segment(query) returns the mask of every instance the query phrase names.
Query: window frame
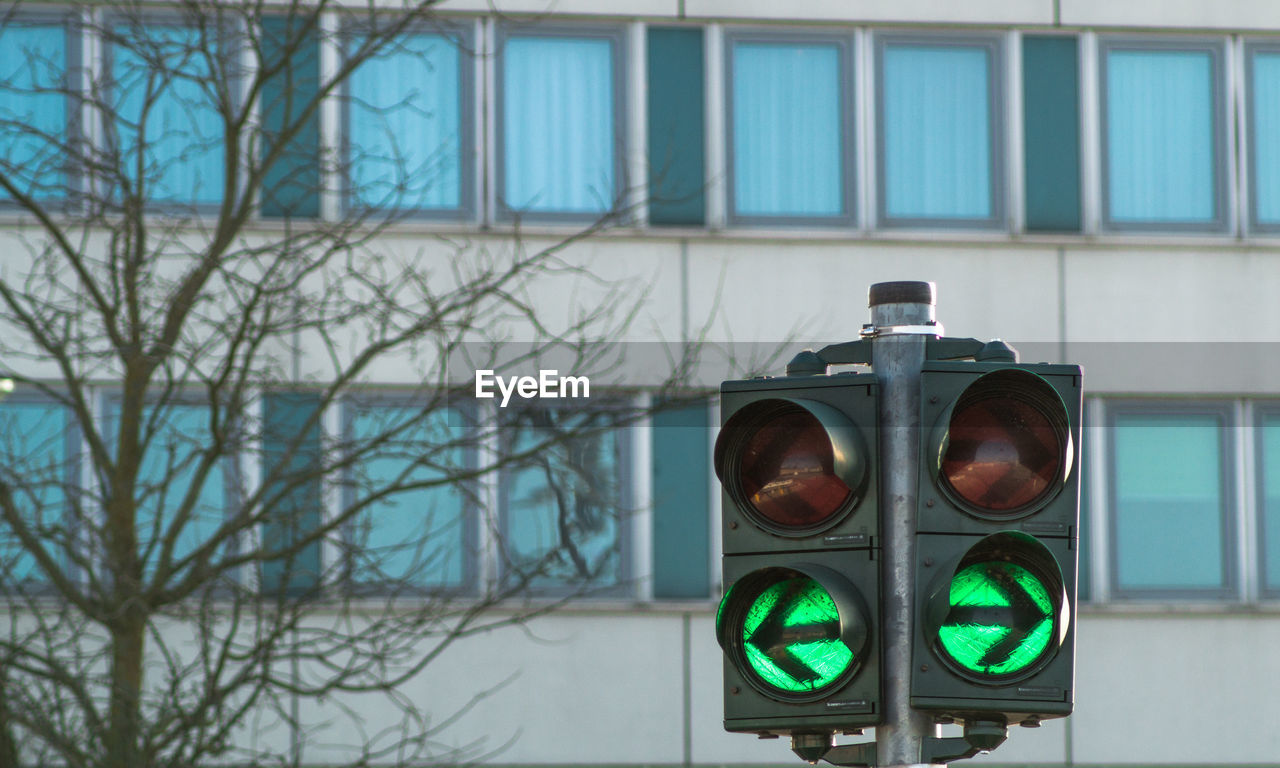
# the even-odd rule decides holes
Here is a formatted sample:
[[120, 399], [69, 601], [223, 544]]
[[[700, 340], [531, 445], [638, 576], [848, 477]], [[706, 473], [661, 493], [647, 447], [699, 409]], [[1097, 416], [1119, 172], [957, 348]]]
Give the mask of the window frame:
[[[49, 25], [62, 27], [65, 50], [65, 71], [69, 92], [64, 98], [66, 114], [66, 144], [83, 146], [88, 140], [81, 111], [81, 104], [85, 88], [84, 75], [86, 56], [84, 49], [84, 24], [74, 9], [58, 10], [51, 8], [25, 9], [20, 7], [6, 12], [6, 23], [20, 27], [26, 25], [38, 26]], [[74, 200], [88, 189], [86, 169], [78, 163], [71, 162], [62, 167], [66, 186], [63, 193], [39, 203], [41, 207], [63, 213], [71, 212], [77, 207]], [[0, 213], [25, 212], [26, 208], [14, 199], [0, 198]]]
[[[66, 429], [62, 437], [65, 454], [66, 472], [63, 478], [69, 491], [64, 497], [84, 490], [82, 438], [81, 426], [71, 407], [52, 395], [24, 388], [20, 388], [3, 398], [3, 405], [44, 405], [64, 409], [66, 413]], [[91, 563], [84, 539], [85, 532], [78, 521], [78, 517], [70, 513], [73, 505], [69, 498], [64, 498], [62, 513], [67, 526], [69, 540], [75, 543], [78, 553], [85, 563]], [[23, 582], [20, 592], [37, 597], [57, 595], [59, 591], [49, 579], [41, 579]], [[83, 566], [63, 556], [55, 548], [51, 554], [60, 562], [63, 574], [72, 582], [82, 581], [88, 576]]]
[[[627, 38], [623, 26], [612, 24], [571, 24], [525, 25], [513, 23], [498, 23], [494, 31], [495, 49], [493, 76], [494, 89], [491, 96], [494, 113], [492, 154], [494, 169], [494, 182], [492, 196], [494, 221], [507, 225], [526, 222], [552, 224], [578, 224], [595, 222], [615, 216], [628, 205], [623, 197], [629, 186], [627, 179], [628, 131], [627, 127], [629, 96], [627, 71], [628, 61]], [[506, 102], [506, 46], [512, 38], [544, 38], [605, 40], [611, 43], [611, 80], [613, 91], [612, 115], [613, 119], [613, 199], [604, 210], [597, 212], [522, 210], [511, 207], [507, 201]]]
[[[227, 452], [217, 461], [224, 500], [223, 521], [237, 515], [245, 500], [251, 469], [245, 450]], [[113, 388], [100, 393], [100, 415], [96, 420], [98, 429], [109, 444], [114, 462], [114, 451], [118, 442], [119, 405], [124, 394], [117, 388]], [[208, 399], [195, 394], [174, 393], [158, 404], [163, 408], [198, 407], [208, 409], [213, 406]], [[245, 546], [244, 536], [261, 536], [260, 525], [256, 524], [228, 538], [223, 545], [226, 557], [239, 554]], [[225, 577], [244, 583], [245, 565], [225, 570]], [[209, 586], [215, 594], [225, 588], [214, 580]], [[149, 456], [159, 448], [153, 437], [147, 450]], [[143, 403], [144, 410], [157, 406], [155, 400], [149, 399]], [[148, 560], [143, 559], [144, 578], [150, 578], [146, 571]], [[255, 571], [260, 570], [260, 564], [251, 563], [248, 567]], [[139, 555], [143, 550], [144, 540], [139, 536]], [[173, 572], [177, 578], [182, 578], [182, 569]], [[139, 482], [144, 477], [139, 466]], [[190, 526], [193, 521], [189, 519], [185, 526]], [[140, 506], [137, 513], [143, 514]]]
[[[1231, 401], [1203, 400], [1146, 400], [1115, 399], [1106, 401], [1106, 522], [1108, 579], [1107, 590], [1111, 602], [1149, 602], [1155, 600], [1237, 602], [1241, 596], [1241, 586], [1238, 575], [1240, 551], [1237, 535], [1238, 522], [1237, 471], [1240, 461], [1235, 444], [1228, 436], [1238, 427], [1235, 406]], [[1223, 580], [1221, 586], [1197, 588], [1163, 586], [1155, 587], [1123, 587], [1119, 579], [1120, 551], [1118, 529], [1117, 437], [1119, 417], [1128, 415], [1181, 417], [1186, 416], [1212, 416], [1218, 420], [1217, 445], [1219, 456], [1219, 528], [1222, 543], [1220, 553]]]
[[[1252, 416], [1253, 438], [1247, 448], [1253, 452], [1254, 478], [1249, 490], [1254, 494], [1253, 521], [1256, 525], [1253, 555], [1257, 558], [1250, 577], [1257, 579], [1257, 596], [1260, 601], [1280, 601], [1280, 578], [1277, 578], [1277, 585], [1269, 588], [1267, 579], [1268, 575], [1266, 552], [1266, 478], [1264, 456], [1266, 418], [1271, 417], [1277, 418], [1277, 428], [1280, 428], [1280, 400], [1253, 400]], [[1280, 573], [1280, 562], [1276, 562], [1276, 570]]]
[[[343, 213], [386, 215], [401, 219], [424, 221], [445, 221], [469, 224], [477, 222], [476, 190], [480, 161], [477, 146], [476, 106], [477, 102], [475, 63], [476, 40], [475, 25], [464, 21], [439, 20], [433, 23], [417, 23], [409, 25], [402, 33], [406, 36], [430, 34], [448, 38], [458, 53], [459, 125], [458, 152], [459, 206], [451, 208], [437, 208], [369, 206], [358, 204], [353, 197], [353, 147], [351, 126], [353, 93], [352, 88], [353, 73], [344, 79], [339, 89], [340, 95], [338, 145], [341, 166], [339, 173], [339, 207]], [[344, 26], [339, 35], [340, 47], [338, 55], [343, 62], [347, 61], [350, 44], [354, 38], [367, 32], [369, 25], [357, 22]]]
[[[133, 15], [109, 9], [102, 22], [103, 29], [112, 29], [122, 24], [132, 26], [135, 21], [144, 23], [148, 30], [156, 28], [193, 29], [179, 11], [160, 8], [148, 8]], [[147, 196], [143, 207], [160, 215], [181, 214], [192, 212], [200, 215], [217, 214], [225, 202], [225, 178], [217, 201], [197, 201]], [[116, 46], [108, 36], [99, 36], [99, 43], [101, 50], [101, 74], [104, 78], [105, 88], [113, 106], [117, 106], [120, 98], [119, 84], [116, 78]], [[121, 153], [120, 170], [129, 171], [130, 167], [122, 146], [111, 146], [119, 139], [116, 125], [120, 117], [113, 111], [104, 110], [100, 118], [103, 150]], [[230, 22], [210, 27], [217, 35], [217, 44], [226, 46], [230, 55], [239, 56], [246, 39], [245, 30]], [[245, 96], [243, 79], [228, 84], [233, 94], [233, 108], [242, 107]], [[121, 204], [120, 189], [104, 195], [115, 205]], [[243, 149], [236, 148], [231, 150], [240, 159]], [[115, 185], [113, 180], [105, 180], [108, 191]], [[221, 142], [226, 153], [226, 136], [224, 131]], [[244, 190], [240, 186], [233, 193], [238, 194]], [[254, 204], [255, 215], [259, 206]]]
[[[1227, 60], [1225, 42], [1219, 38], [1194, 37], [1184, 38], [1158, 37], [1143, 37], [1131, 35], [1106, 35], [1098, 37], [1097, 46], [1098, 129], [1100, 226], [1105, 233], [1168, 233], [1229, 234], [1232, 219], [1229, 189], [1230, 179], [1228, 164], [1232, 155], [1227, 147], [1227, 132], [1230, 127], [1226, 104], [1227, 82]], [[1118, 222], [1112, 219], [1109, 129], [1108, 55], [1115, 51], [1209, 53], [1211, 68], [1210, 108], [1213, 134], [1213, 168], [1215, 217], [1207, 221], [1168, 221], [1154, 220]]]
[[[407, 594], [423, 597], [439, 596], [470, 597], [480, 594], [482, 566], [481, 537], [480, 525], [484, 510], [478, 500], [482, 494], [483, 480], [478, 476], [458, 481], [465, 489], [461, 511], [464, 555], [461, 580], [458, 586], [420, 586], [402, 582], [390, 585], [358, 580], [349, 553], [354, 547], [354, 529], [359, 512], [339, 527], [344, 549], [336, 553], [337, 563], [324, 563], [322, 554], [322, 573], [333, 568], [338, 577], [338, 591], [357, 596], [380, 596]], [[424, 406], [421, 395], [405, 391], [360, 391], [344, 395], [339, 403], [341, 444], [346, 445], [355, 440], [354, 421], [361, 408], [420, 408]], [[462, 457], [464, 467], [478, 472], [480, 468], [480, 436], [475, 408], [461, 398], [448, 397], [441, 394], [435, 409], [447, 412], [454, 409], [464, 421], [465, 441]], [[349, 509], [357, 502], [351, 477], [358, 459], [351, 463], [345, 460], [343, 468], [334, 479], [340, 486], [338, 501], [341, 512]]]
[[[1009, 100], [1006, 69], [1008, 57], [1004, 36], [997, 33], [984, 34], [978, 33], [955, 34], [891, 31], [874, 34], [873, 106], [874, 110], [875, 144], [873, 148], [876, 227], [885, 229], [976, 230], [1002, 232], [1011, 229], [1008, 219], [1010, 191], [1008, 181], [1010, 127], [1006, 125]], [[887, 194], [885, 104], [885, 55], [888, 48], [897, 45], [913, 45], [938, 48], [979, 48], [986, 52], [989, 64], [987, 88], [989, 133], [987, 139], [990, 156], [990, 215], [982, 218], [962, 217], [891, 216], [886, 210]]]
[[[859, 204], [857, 193], [860, 172], [857, 149], [859, 136], [855, 106], [856, 102], [858, 47], [853, 33], [839, 33], [788, 28], [784, 31], [755, 27], [742, 27], [725, 30], [723, 43], [724, 97], [725, 206], [727, 221], [731, 226], [764, 227], [776, 226], [791, 227], [805, 226], [850, 228], [856, 227]], [[737, 211], [736, 198], [735, 150], [736, 146], [733, 93], [735, 84], [734, 58], [735, 46], [740, 43], [755, 43], [785, 45], [835, 45], [837, 49], [837, 72], [840, 95], [839, 117], [840, 121], [839, 151], [842, 167], [840, 190], [842, 197], [842, 212], [832, 215], [797, 214], [742, 214]]]
[[1244, 120], [1244, 161], [1246, 170], [1248, 203], [1247, 208], [1247, 225], [1251, 233], [1273, 235], [1280, 232], [1280, 218], [1270, 222], [1261, 222], [1258, 212], [1257, 180], [1258, 176], [1256, 152], [1258, 131], [1256, 130], [1255, 67], [1255, 55], [1259, 53], [1268, 53], [1280, 56], [1280, 41], [1272, 39], [1252, 39], [1243, 42], [1243, 83], [1245, 111]]
[[[587, 413], [619, 414], [619, 422], [599, 428], [599, 434], [615, 434], [618, 442], [617, 508], [618, 578], [613, 582], [575, 584], [554, 576], [546, 584], [529, 583], [520, 593], [537, 598], [597, 598], [612, 600], [632, 598], [634, 594], [636, 547], [633, 525], [636, 496], [636, 483], [646, 481], [635, 476], [634, 461], [638, 448], [633, 430], [647, 426], [630, 423], [626, 415], [635, 405], [631, 398], [620, 395], [601, 395], [591, 399], [596, 402], [577, 410]], [[497, 514], [495, 518], [498, 549], [506, 549], [509, 533], [514, 476], [529, 469], [520, 463], [506, 461], [514, 430], [526, 428], [509, 424], [500, 413], [497, 422], [500, 455], [504, 458], [497, 477]], [[495, 575], [502, 590], [511, 571], [505, 557], [500, 559]], [[525, 412], [540, 409], [539, 405], [535, 403], [524, 408]], [[555, 405], [541, 409], [557, 410]]]

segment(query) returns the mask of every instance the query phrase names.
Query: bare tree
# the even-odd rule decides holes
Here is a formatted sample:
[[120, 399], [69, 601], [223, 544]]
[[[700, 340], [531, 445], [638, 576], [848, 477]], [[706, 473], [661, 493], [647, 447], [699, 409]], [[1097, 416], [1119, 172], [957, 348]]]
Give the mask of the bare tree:
[[[187, 0], [162, 8], [132, 2], [28, 12], [12, 2], [3, 12], [0, 132], [0, 202], [16, 222], [0, 234], [0, 366], [17, 384], [0, 417], [0, 763], [126, 767], [285, 762], [287, 741], [306, 736], [293, 705], [304, 698], [340, 707], [352, 695], [378, 695], [398, 718], [374, 725], [346, 754], [352, 764], [462, 760], [476, 755], [439, 748], [439, 735], [471, 701], [408, 702], [397, 690], [463, 637], [537, 615], [617, 569], [618, 493], [607, 485], [617, 435], [606, 428], [630, 412], [533, 409], [495, 422], [477, 418], [449, 365], [511, 370], [556, 351], [562, 370], [589, 374], [614, 364], [608, 346], [588, 342], [622, 336], [643, 296], [643, 285], [600, 283], [564, 254], [626, 215], [614, 199], [576, 235], [532, 249], [515, 237], [472, 241], [408, 235], [396, 227], [410, 198], [430, 198], [452, 155], [373, 140], [344, 152], [309, 153], [324, 104], [339, 100], [371, 121], [417, 104], [357, 103], [344, 88], [364, 64], [397, 47], [416, 28], [449, 35], [426, 2], [350, 4]], [[476, 535], [473, 520], [495, 527], [488, 475], [507, 471], [512, 505], [555, 511], [535, 536]], [[550, 282], [594, 295], [553, 315], [533, 297]], [[388, 372], [421, 386], [393, 395], [363, 387]], [[76, 58], [48, 41], [48, 27], [90, 42]], [[478, 538], [493, 545], [486, 579], [472, 574]], [[517, 601], [553, 581], [563, 587], [542, 601]], [[676, 382], [689, 362], [678, 356], [658, 385]], [[360, 182], [355, 192], [319, 188], [332, 178]], [[525, 342], [518, 353], [488, 344], [511, 335]], [[326, 68], [314, 64], [324, 47], [340, 52]], [[287, 738], [249, 738], [274, 723]]]

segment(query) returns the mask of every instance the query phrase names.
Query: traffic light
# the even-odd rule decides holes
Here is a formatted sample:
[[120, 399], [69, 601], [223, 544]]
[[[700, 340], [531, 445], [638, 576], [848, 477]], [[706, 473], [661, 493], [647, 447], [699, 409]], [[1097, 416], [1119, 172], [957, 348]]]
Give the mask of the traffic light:
[[921, 372], [922, 429], [916, 528], [916, 608], [910, 706], [970, 724], [979, 721], [1034, 726], [1044, 719], [1069, 715], [1073, 704], [1081, 395], [1081, 371], [1078, 366], [929, 360]]
[[714, 464], [723, 489], [722, 526], [724, 595], [716, 619], [717, 636], [724, 653], [724, 713], [726, 730], [753, 732], [763, 735], [825, 735], [875, 725], [881, 717], [877, 484], [877, 384], [875, 375], [843, 373], [723, 382], [721, 389], [722, 428], [715, 446]]

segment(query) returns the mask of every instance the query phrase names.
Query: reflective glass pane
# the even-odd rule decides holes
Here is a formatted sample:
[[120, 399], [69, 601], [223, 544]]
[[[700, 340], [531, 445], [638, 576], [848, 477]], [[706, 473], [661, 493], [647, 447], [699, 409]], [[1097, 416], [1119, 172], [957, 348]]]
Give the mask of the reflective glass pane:
[[735, 212], [741, 216], [833, 216], [845, 212], [843, 181], [841, 55], [836, 44], [738, 42], [733, 45], [733, 160]]
[[[505, 480], [504, 545], [514, 572], [530, 576], [533, 586], [563, 585], [602, 586], [619, 583], [623, 577], [621, 556], [624, 531], [621, 486], [621, 442], [626, 432], [618, 429], [586, 434], [534, 449], [568, 430], [580, 431], [592, 423], [585, 419], [535, 413], [519, 425], [506, 428], [509, 450], [518, 452], [533, 451], [533, 455], [521, 461], [519, 467], [508, 473]], [[542, 426], [554, 422], [554, 428]]]
[[1263, 589], [1269, 591], [1280, 590], [1280, 414], [1271, 413], [1264, 416], [1261, 429], [1260, 444], [1259, 471], [1261, 483], [1260, 516], [1261, 516]]
[[[408, 210], [453, 209], [461, 204], [461, 159], [460, 52], [455, 42], [438, 34], [413, 34], [402, 39], [356, 69], [349, 81], [350, 203], [362, 207]], [[350, 44], [353, 51], [365, 41], [359, 37]]]
[[[51, 403], [11, 401], [0, 404], [0, 480], [8, 489], [31, 534], [43, 543], [55, 561], [65, 564], [63, 553], [74, 535], [65, 511], [67, 484], [75, 481], [75, 469], [71, 452], [70, 415], [65, 408]], [[0, 584], [43, 581], [43, 577], [36, 560], [22, 544], [11, 527], [0, 518]]]
[[459, 480], [438, 484], [464, 470], [463, 429], [457, 415], [441, 409], [424, 416], [419, 409], [403, 405], [363, 404], [353, 407], [349, 427], [353, 450], [371, 448], [375, 440], [381, 445], [356, 463], [348, 483], [351, 495], [346, 503], [360, 506], [349, 535], [351, 577], [356, 583], [410, 585], [422, 588], [463, 586], [472, 549], [467, 529], [466, 498]]
[[208, 57], [217, 53], [203, 31], [175, 26], [155, 25], [143, 31], [130, 27], [119, 27], [114, 32], [126, 42], [113, 44], [111, 64], [116, 103], [116, 128], [123, 170], [134, 186], [138, 183], [137, 162], [140, 154], [143, 164], [142, 179], [146, 201], [212, 205], [221, 202], [224, 183], [224, 121], [217, 109]]
[[[225, 520], [229, 504], [231, 460], [225, 456], [217, 458], [211, 467], [204, 468], [205, 453], [214, 444], [209, 422], [210, 410], [206, 405], [173, 403], [159, 408], [145, 407], [143, 414], [143, 440], [148, 430], [154, 430], [146, 444], [139, 469], [135, 497], [138, 503], [136, 525], [140, 554], [144, 561], [144, 573], [150, 578], [164, 557], [163, 548], [172, 542], [172, 550], [167, 559], [172, 567], [210, 540]], [[119, 428], [119, 402], [111, 402], [108, 411], [107, 433], [114, 447]], [[174, 571], [180, 578], [185, 566]]]
[[601, 213], [613, 208], [616, 191], [614, 102], [613, 41], [609, 39], [513, 36], [506, 40], [503, 52], [503, 163], [502, 194], [506, 206], [517, 211], [583, 213]]
[[981, 46], [898, 43], [885, 45], [883, 53], [881, 134], [885, 215], [892, 218], [919, 219], [981, 219], [993, 216], [993, 159], [991, 154], [993, 109], [989, 95], [992, 66], [990, 48]]
[[1174, 415], [1131, 413], [1117, 415], [1114, 432], [1115, 582], [1119, 590], [1155, 588], [1192, 590], [1227, 586], [1224, 532], [1222, 417], [1214, 414]]
[[1256, 220], [1260, 223], [1280, 224], [1280, 51], [1258, 51], [1252, 57], [1251, 103], [1253, 122], [1250, 134], [1253, 150], [1253, 174]]
[[[54, 24], [23, 23], [19, 20], [0, 25], [0, 167], [23, 192], [39, 200], [64, 197], [67, 178], [64, 168], [65, 154], [62, 148], [68, 135], [67, 84], [67, 36], [64, 27]], [[0, 201], [12, 199], [6, 190], [0, 189]]]
[[1137, 222], [1213, 222], [1217, 216], [1217, 192], [1215, 164], [1214, 93], [1214, 60], [1209, 51], [1143, 50], [1109, 50], [1106, 55], [1106, 162], [1110, 221], [1114, 223]]

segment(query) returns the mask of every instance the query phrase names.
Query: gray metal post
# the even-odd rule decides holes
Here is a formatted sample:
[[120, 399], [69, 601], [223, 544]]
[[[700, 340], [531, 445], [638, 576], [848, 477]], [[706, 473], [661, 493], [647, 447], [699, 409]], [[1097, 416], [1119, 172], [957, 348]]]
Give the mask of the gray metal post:
[[883, 690], [885, 724], [876, 728], [876, 760], [880, 767], [921, 765], [922, 743], [938, 731], [930, 715], [910, 708], [911, 653], [914, 583], [915, 522], [921, 429], [920, 378], [932, 325], [935, 321], [935, 286], [927, 282], [890, 282], [871, 285], [869, 295], [873, 330], [872, 366], [880, 385], [880, 481], [882, 550]]

